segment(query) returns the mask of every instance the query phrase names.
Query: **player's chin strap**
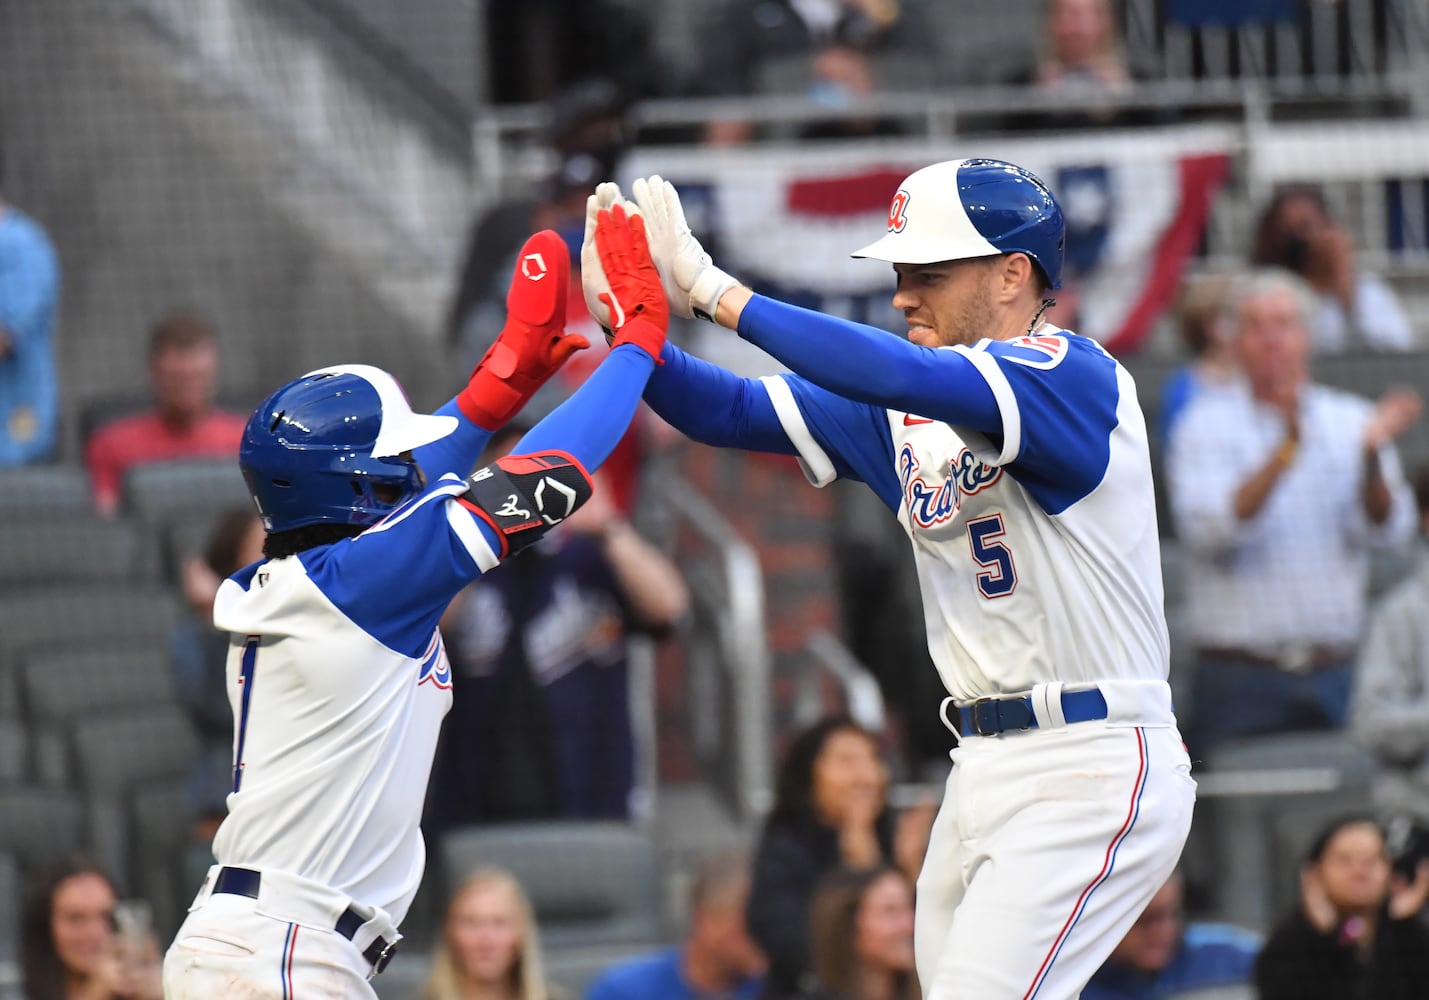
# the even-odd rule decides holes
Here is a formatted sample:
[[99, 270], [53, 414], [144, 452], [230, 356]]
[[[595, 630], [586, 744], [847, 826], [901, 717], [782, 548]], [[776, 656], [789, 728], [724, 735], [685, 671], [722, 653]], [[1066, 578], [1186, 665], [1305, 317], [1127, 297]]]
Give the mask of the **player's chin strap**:
[[1038, 327], [1043, 323], [1043, 315], [1049, 308], [1056, 304], [1056, 298], [1044, 298], [1029, 325], [1027, 332], [1028, 337], [1033, 335]]

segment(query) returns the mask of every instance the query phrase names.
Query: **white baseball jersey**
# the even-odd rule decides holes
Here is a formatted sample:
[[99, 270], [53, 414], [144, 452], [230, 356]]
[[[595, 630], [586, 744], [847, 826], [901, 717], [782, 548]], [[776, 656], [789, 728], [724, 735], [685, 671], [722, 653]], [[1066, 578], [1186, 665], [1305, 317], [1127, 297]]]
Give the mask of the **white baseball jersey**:
[[[1004, 431], [1000, 438], [839, 397], [797, 376], [767, 377], [762, 382], [811, 482], [822, 487], [841, 475], [864, 481], [895, 511], [914, 545], [931, 656], [950, 694], [961, 704], [983, 697], [1027, 693], [1042, 683], [1086, 684], [1098, 681], [1160, 682], [1147, 690], [1167, 692], [1168, 652], [1154, 495], [1145, 424], [1131, 375], [1094, 341], [1045, 325], [1036, 336], [945, 348], [967, 356], [995, 395]], [[1150, 692], [1151, 705], [1169, 700]]]
[[395, 924], [401, 922], [419, 885], [426, 855], [419, 825], [440, 724], [451, 703], [451, 671], [437, 626], [442, 613], [460, 588], [499, 562], [471, 511], [451, 498], [466, 491], [466, 483], [449, 476], [356, 538], [247, 567], [221, 585], [214, 606], [214, 625], [234, 633], [227, 666], [229, 695], [235, 719], [233, 791], [213, 848], [219, 864], [287, 872], [330, 887], [353, 899], [385, 910]]

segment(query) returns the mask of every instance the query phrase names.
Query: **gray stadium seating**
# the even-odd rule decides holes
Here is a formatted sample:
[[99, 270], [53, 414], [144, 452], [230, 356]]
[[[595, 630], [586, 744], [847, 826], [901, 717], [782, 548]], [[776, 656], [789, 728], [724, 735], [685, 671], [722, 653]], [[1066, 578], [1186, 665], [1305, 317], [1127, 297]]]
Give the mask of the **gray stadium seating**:
[[91, 513], [58, 511], [20, 515], [7, 521], [4, 532], [0, 534], [0, 589], [75, 582], [152, 580], [156, 569], [156, 560], [142, 547], [140, 535], [131, 524], [103, 518]]
[[0, 513], [7, 514], [58, 512], [62, 511], [77, 512], [92, 510], [92, 496], [87, 472], [81, 466], [61, 465], [35, 465], [0, 469]]
[[1256, 772], [1272, 780], [1276, 770], [1327, 768], [1339, 773], [1339, 787], [1331, 792], [1282, 795], [1247, 795], [1203, 800], [1197, 804], [1198, 823], [1209, 824], [1216, 841], [1217, 917], [1264, 933], [1298, 892], [1298, 870], [1305, 849], [1320, 826], [1345, 813], [1371, 811], [1370, 788], [1376, 762], [1343, 732], [1277, 734], [1241, 739], [1216, 748], [1208, 757], [1207, 768], [1211, 773]]
[[24, 722], [17, 718], [0, 718], [0, 785], [18, 784], [27, 781], [30, 777], [30, 755], [28, 749], [28, 738], [27, 727]]
[[387, 968], [370, 983], [380, 1000], [416, 1000], [431, 971], [432, 955], [408, 948], [405, 941]]
[[77, 719], [119, 709], [172, 704], [175, 700], [167, 651], [161, 643], [118, 644], [105, 640], [83, 646], [32, 649], [20, 655], [20, 694], [31, 727], [35, 778], [39, 783], [63, 788], [74, 778], [67, 736], [70, 725]]
[[186, 868], [186, 850], [190, 842], [192, 821], [191, 809], [181, 781], [169, 779], [144, 784], [133, 791], [129, 799], [128, 822], [133, 838], [135, 858], [135, 887], [139, 896], [150, 902], [155, 930], [161, 940], [168, 941], [177, 930], [201, 880], [191, 878]]
[[24, 890], [18, 861], [8, 853], [0, 852], [0, 964], [12, 962], [17, 956], [21, 914], [24, 897]]
[[122, 509], [147, 524], [155, 525], [188, 515], [194, 510], [215, 511], [228, 506], [249, 506], [251, 502], [235, 457], [218, 459], [195, 459], [145, 464], [132, 468], [125, 476], [122, 491]]
[[660, 880], [656, 849], [649, 835], [636, 828], [620, 822], [555, 821], [546, 823], [524, 823], [454, 830], [441, 839], [441, 857], [449, 895], [475, 868], [492, 865], [509, 870], [529, 893], [544, 943], [553, 955], [562, 947], [657, 943], [662, 935]]
[[78, 775], [86, 806], [87, 840], [97, 859], [111, 871], [124, 889], [134, 889], [136, 868], [127, 805], [141, 786], [151, 786], [165, 779], [179, 780], [191, 766], [197, 742], [187, 718], [176, 708], [151, 708], [78, 720], [73, 727], [73, 744]]
[[69, 792], [25, 786], [0, 787], [0, 852], [12, 856], [23, 871], [31, 871], [75, 853], [83, 844], [83, 808], [79, 797]]
[[90, 640], [107, 640], [122, 644], [134, 639], [158, 644], [166, 641], [175, 623], [177, 610], [174, 597], [162, 589], [140, 585], [71, 584], [32, 588], [20, 593], [0, 593], [0, 714], [16, 714], [19, 699], [17, 665], [21, 655], [37, 647], [56, 648], [84, 643]]

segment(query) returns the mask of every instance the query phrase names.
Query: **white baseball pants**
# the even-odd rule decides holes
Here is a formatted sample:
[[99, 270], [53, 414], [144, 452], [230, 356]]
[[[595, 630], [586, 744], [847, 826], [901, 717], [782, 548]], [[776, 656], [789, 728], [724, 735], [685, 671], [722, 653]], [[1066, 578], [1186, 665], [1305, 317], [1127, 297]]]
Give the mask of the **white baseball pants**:
[[953, 764], [918, 884], [915, 942], [918, 975], [927, 1000], [1074, 1000], [1174, 870], [1189, 830], [1196, 791], [1188, 757], [1175, 724], [1151, 727], [1096, 721], [1055, 728], [964, 738], [952, 754]]
[[241, 1000], [331, 1000], [351, 998], [377, 1000], [368, 979], [373, 969], [359, 950], [379, 933], [394, 941], [398, 934], [384, 916], [373, 919], [352, 942], [334, 931], [335, 915], [348, 905], [342, 894], [289, 877], [277, 877], [265, 872], [260, 898], [209, 892], [214, 877], [211, 872], [166, 954], [163, 970], [165, 1000], [213, 1000], [220, 997]]

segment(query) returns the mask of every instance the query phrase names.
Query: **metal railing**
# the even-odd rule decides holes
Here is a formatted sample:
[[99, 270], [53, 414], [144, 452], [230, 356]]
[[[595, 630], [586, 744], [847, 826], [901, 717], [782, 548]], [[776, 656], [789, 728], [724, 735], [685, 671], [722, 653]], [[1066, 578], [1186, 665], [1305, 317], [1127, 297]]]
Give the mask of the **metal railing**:
[[675, 553], [684, 571], [691, 595], [691, 627], [687, 638], [690, 742], [702, 772], [743, 822], [762, 816], [772, 802], [771, 659], [766, 637], [763, 574], [757, 555], [709, 500], [678, 476], [661, 476], [657, 489], [676, 538]]
[[883, 733], [887, 721], [882, 693], [872, 674], [838, 638], [829, 632], [819, 629], [811, 633], [805, 644], [806, 661], [805, 668], [799, 678], [794, 718], [801, 727], [811, 725], [828, 712], [824, 697], [824, 683], [827, 678], [839, 691], [846, 712], [856, 723], [873, 733]]

